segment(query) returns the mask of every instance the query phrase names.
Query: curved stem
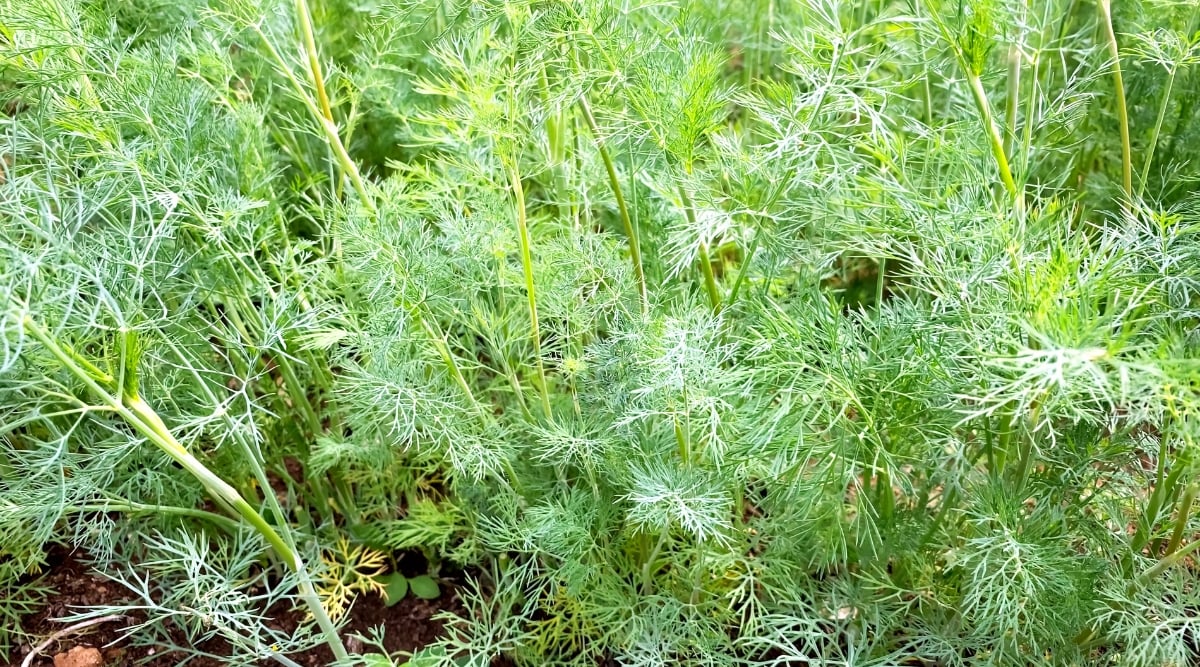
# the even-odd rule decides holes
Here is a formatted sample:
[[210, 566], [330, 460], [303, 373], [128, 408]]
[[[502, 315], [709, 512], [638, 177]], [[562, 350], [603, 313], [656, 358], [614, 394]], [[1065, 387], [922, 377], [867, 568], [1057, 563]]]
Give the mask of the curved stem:
[[214, 524], [231, 533], [236, 533], [239, 527], [237, 522], [228, 517], [204, 510], [192, 508], [173, 506], [153, 505], [122, 499], [114, 499], [100, 502], [95, 502], [69, 506], [63, 509], [67, 512], [73, 513], [94, 512], [120, 512], [128, 514], [158, 514], [175, 515], [199, 519]]
[[377, 215], [377, 209], [372, 199], [367, 192], [365, 182], [357, 165], [350, 156], [347, 149], [341, 139], [336, 124], [319, 108], [318, 103], [313, 101], [281, 55], [259, 27], [253, 27], [282, 73], [292, 86], [301, 102], [320, 127], [332, 152], [340, 167], [350, 179], [363, 205], [373, 217]]
[[[95, 397], [120, 415], [128, 425], [175, 461], [202, 484], [208, 493], [222, 504], [234, 511], [263, 537], [280, 558], [300, 579], [300, 593], [321, 629], [334, 656], [340, 660], [348, 659], [348, 655], [337, 634], [336, 629], [313, 589], [303, 561], [293, 545], [282, 536], [243, 498], [239, 492], [208, 468], [176, 440], [161, 418], [141, 397], [116, 395], [102, 385], [83, 367], [43, 328], [29, 316], [19, 318], [21, 326], [55, 356], [61, 366], [85, 384]], [[252, 467], [261, 470], [256, 461]]]

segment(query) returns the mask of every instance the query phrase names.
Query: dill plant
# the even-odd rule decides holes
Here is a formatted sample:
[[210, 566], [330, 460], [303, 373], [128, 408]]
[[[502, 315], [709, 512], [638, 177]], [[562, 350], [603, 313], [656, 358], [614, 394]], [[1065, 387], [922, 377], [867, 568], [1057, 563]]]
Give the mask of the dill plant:
[[[171, 647], [174, 626], [194, 643], [219, 633], [247, 659], [287, 657], [325, 639], [342, 661], [385, 659], [346, 655], [322, 601], [341, 613], [353, 590], [378, 590], [388, 553], [420, 548], [434, 565], [467, 569], [466, 612], [410, 664], [590, 665], [607, 658], [624, 665], [1184, 665], [1195, 661], [1197, 322], [1200, 204], [1194, 196], [1200, 5], [1194, 1], [929, 0], [646, 2], [230, 0], [173, 4], [39, 0], [2, 3], [2, 347], [0, 386], [0, 585], [19, 590], [53, 541], [86, 547], [98, 569], [124, 583], [145, 622], [128, 629], [132, 641]], [[285, 637], [262, 614], [283, 599], [307, 603], [314, 622]], [[36, 591], [0, 604], [12, 616]]]

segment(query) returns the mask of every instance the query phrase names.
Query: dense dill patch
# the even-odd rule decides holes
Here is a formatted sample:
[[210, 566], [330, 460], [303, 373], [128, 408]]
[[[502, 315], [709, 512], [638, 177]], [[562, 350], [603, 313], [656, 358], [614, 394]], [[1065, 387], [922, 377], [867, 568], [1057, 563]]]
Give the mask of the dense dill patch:
[[[86, 549], [96, 568], [131, 590], [130, 604], [79, 610], [72, 621], [137, 609], [129, 640], [196, 656], [205, 638], [222, 636], [243, 660], [278, 659], [327, 642], [342, 664], [487, 665], [500, 655], [521, 665], [999, 665], [1185, 665], [1199, 661], [1195, 439], [1200, 398], [1200, 202], [1197, 197], [1200, 1], [1156, 0], [1138, 3], [996, 0], [443, 1], [215, 0], [209, 2], [0, 0], [0, 652], [23, 640], [18, 622], [44, 595], [35, 576], [53, 542]], [[404, 550], [419, 550], [433, 573], [466, 570], [465, 615], [448, 617], [445, 636], [416, 656], [347, 656], [335, 625], [356, 593], [377, 590]], [[265, 612], [281, 602], [307, 606], [309, 617], [294, 634], [280, 631]]]

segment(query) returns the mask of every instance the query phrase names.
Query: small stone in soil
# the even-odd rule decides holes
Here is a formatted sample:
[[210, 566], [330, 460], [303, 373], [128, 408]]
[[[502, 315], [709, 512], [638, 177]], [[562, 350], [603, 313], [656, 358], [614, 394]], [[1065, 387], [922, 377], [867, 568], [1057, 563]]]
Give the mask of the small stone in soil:
[[76, 646], [65, 652], [56, 654], [53, 659], [55, 667], [103, 667], [104, 660], [102, 655], [98, 649], [94, 648]]

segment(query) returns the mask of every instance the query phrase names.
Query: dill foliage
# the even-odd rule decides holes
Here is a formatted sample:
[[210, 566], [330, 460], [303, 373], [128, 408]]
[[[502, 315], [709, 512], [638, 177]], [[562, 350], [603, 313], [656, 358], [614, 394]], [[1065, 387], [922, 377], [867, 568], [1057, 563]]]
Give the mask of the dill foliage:
[[[52, 544], [76, 550], [127, 590], [129, 602], [78, 610], [69, 621], [136, 611], [127, 641], [198, 657], [205, 639], [221, 636], [247, 664], [328, 644], [340, 664], [489, 665], [500, 655], [519, 665], [998, 665], [1180, 666], [1200, 662], [1196, 437], [1200, 437], [1200, 123], [1200, 2], [1080, 0], [390, 0], [0, 0], [0, 654], [24, 639], [18, 622], [48, 594], [37, 582]], [[405, 552], [423, 553], [433, 576], [462, 572], [464, 615], [446, 614], [444, 637], [415, 655], [349, 656], [337, 629], [358, 594], [380, 590]], [[271, 622], [280, 605], [304, 605], [308, 619], [292, 633]]]

